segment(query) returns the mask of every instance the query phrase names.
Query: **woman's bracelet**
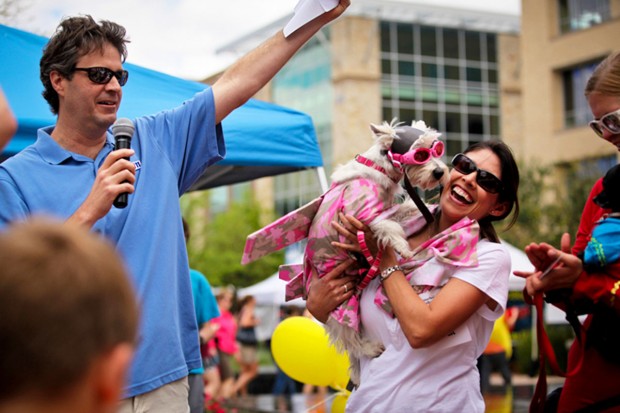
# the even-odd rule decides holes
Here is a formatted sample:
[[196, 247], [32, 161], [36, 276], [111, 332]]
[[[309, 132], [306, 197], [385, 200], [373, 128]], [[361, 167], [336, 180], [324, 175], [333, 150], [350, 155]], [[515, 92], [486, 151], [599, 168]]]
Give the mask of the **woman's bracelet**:
[[398, 266], [400, 265], [396, 265], [387, 268], [383, 270], [380, 274], [381, 282], [383, 282], [396, 271], [401, 271], [402, 273], [402, 267]]

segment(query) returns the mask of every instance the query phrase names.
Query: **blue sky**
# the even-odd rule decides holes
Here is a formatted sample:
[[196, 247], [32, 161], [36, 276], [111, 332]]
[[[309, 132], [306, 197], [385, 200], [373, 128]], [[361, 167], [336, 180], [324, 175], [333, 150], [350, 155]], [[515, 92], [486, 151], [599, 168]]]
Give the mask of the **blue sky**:
[[[19, 0], [21, 11], [16, 15], [1, 23], [46, 36], [50, 36], [62, 17], [80, 14], [91, 14], [96, 20], [105, 19], [112, 20], [126, 27], [130, 38], [128, 61], [173, 75], [189, 79], [198, 80], [218, 71], [233, 62], [238, 56], [215, 55], [217, 48], [243, 35], [267, 24], [292, 12], [298, 0], [82, 0]], [[410, 0], [414, 2], [519, 14], [520, 0]]]

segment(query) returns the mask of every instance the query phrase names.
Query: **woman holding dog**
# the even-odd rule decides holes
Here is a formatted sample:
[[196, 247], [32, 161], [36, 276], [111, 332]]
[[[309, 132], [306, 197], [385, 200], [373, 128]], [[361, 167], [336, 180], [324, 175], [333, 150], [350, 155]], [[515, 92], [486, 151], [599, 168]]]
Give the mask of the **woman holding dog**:
[[[438, 205], [433, 212], [435, 222], [427, 223], [420, 213], [404, 225], [410, 246], [415, 253], [412, 259], [402, 259], [389, 247], [382, 248], [381, 273], [361, 293], [361, 314], [362, 334], [372, 340], [381, 340], [386, 350], [376, 358], [362, 358], [360, 382], [347, 401], [347, 412], [414, 412], [451, 411], [484, 412], [485, 408], [481, 393], [476, 362], [488, 342], [495, 320], [504, 313], [507, 300], [509, 275], [511, 266], [509, 252], [500, 244], [492, 222], [504, 219], [514, 210], [511, 226], [519, 212], [517, 196], [519, 172], [510, 149], [502, 142], [480, 142], [454, 157], [448, 185], [443, 188]], [[334, 308], [352, 295], [355, 286], [353, 277], [342, 276], [343, 270], [352, 263], [351, 259], [320, 278], [313, 277], [307, 304], [310, 311], [318, 320], [325, 322]], [[368, 229], [353, 217], [341, 215], [341, 223], [333, 224], [351, 243], [338, 246], [353, 252], [361, 251], [356, 232], [363, 231], [372, 255], [377, 256], [378, 250]]]
[[[569, 234], [563, 234], [560, 251], [545, 243], [527, 245], [525, 252], [538, 271], [532, 273], [520, 272], [515, 274], [526, 278], [526, 290], [532, 296], [541, 292], [545, 294], [545, 299], [563, 309], [574, 320], [577, 314], [588, 314], [579, 334], [580, 339], [574, 341], [569, 352], [567, 370], [572, 373], [566, 378], [558, 403], [557, 412], [575, 412], [587, 408], [591, 411], [620, 412], [620, 335], [619, 331], [620, 323], [620, 286], [620, 268], [615, 264], [606, 267], [606, 271], [586, 272], [578, 255], [582, 254], [598, 221], [607, 216], [610, 211], [597, 205], [594, 198], [604, 189], [600, 178], [592, 189], [583, 211], [575, 242], [571, 251]], [[585, 94], [594, 118], [590, 125], [596, 134], [620, 150], [620, 52], [615, 52], [599, 64], [586, 85]], [[541, 272], [559, 257], [559, 264], [544, 277], [540, 278]]]

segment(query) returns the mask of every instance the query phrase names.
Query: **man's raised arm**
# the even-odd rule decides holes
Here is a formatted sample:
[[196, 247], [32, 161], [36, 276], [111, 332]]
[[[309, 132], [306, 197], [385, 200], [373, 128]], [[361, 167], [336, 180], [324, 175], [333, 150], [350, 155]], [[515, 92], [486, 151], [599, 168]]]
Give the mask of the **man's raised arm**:
[[220, 122], [232, 111], [242, 105], [271, 80], [275, 75], [304, 44], [325, 25], [334, 20], [342, 14], [350, 4], [350, 0], [340, 0], [339, 4], [333, 9], [315, 18], [287, 37], [280, 31], [262, 44], [241, 58], [225, 71], [212, 87], [214, 96], [216, 112], [216, 123]]

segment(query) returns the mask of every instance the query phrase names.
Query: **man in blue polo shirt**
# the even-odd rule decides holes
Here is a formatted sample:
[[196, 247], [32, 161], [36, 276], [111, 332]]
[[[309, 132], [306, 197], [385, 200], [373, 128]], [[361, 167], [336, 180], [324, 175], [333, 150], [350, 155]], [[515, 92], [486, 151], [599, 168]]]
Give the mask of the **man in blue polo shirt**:
[[[134, 120], [135, 130], [130, 149], [114, 150], [114, 139], [108, 128], [114, 123], [122, 97], [122, 87], [129, 78], [122, 66], [127, 54], [125, 28], [109, 21], [96, 22], [89, 16], [66, 18], [46, 45], [40, 64], [43, 93], [57, 119], [56, 125], [39, 130], [36, 142], [0, 165], [0, 227], [35, 214], [53, 215], [100, 233], [115, 243], [127, 266], [141, 306], [141, 321], [138, 346], [120, 412], [188, 412], [188, 371], [201, 366], [197, 326], [193, 306], [188, 263], [178, 199], [204, 171], [206, 167], [224, 157], [225, 149], [220, 123], [230, 112], [244, 103], [267, 83], [298, 49], [322, 27], [342, 14], [349, 4], [349, 0], [341, 0], [336, 8], [314, 19], [287, 38], [280, 32], [232, 65], [213, 86], [177, 108]], [[112, 208], [114, 199], [121, 193], [130, 193], [127, 208]]]

